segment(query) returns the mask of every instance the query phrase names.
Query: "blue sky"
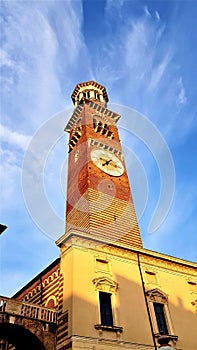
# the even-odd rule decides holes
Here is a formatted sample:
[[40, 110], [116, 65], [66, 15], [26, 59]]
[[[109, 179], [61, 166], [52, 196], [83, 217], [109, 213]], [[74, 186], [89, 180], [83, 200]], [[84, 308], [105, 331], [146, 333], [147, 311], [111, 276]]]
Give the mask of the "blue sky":
[[[196, 23], [197, 1], [128, 1], [120, 0], [90, 1], [5, 1], [1, 2], [1, 152], [1, 222], [9, 227], [1, 237], [1, 295], [11, 295], [26, 283], [59, 255], [59, 251], [52, 238], [57, 238], [63, 230], [65, 209], [66, 165], [67, 154], [66, 150], [67, 138], [63, 131], [71, 111], [72, 105], [70, 97], [73, 89], [78, 82], [94, 79], [106, 87], [111, 103], [123, 105], [125, 114], [120, 122], [120, 134], [124, 150], [132, 156], [126, 160], [144, 246], [146, 248], [189, 260], [197, 260], [196, 210], [197, 206], [197, 167], [196, 163], [197, 137], [197, 84], [197, 38]], [[161, 186], [159, 169], [155, 155], [138, 136], [131, 133], [131, 122], [126, 114], [131, 108], [147, 118], [166, 142], [173, 160], [176, 179], [173, 201], [165, 221], [157, 230], [150, 234], [149, 225], [158, 200]], [[35, 163], [30, 164], [28, 169], [32, 176], [31, 186], [26, 186], [20, 181], [25, 172], [23, 162], [28, 151], [29, 142], [34, 148]], [[43, 175], [42, 181], [46, 197], [51, 207], [51, 213], [43, 206], [39, 196], [36, 176]], [[31, 210], [26, 206], [23, 195], [24, 190], [29, 199], [29, 205], [38, 208], [39, 220], [33, 217]], [[41, 233], [42, 217], [53, 232]], [[166, 177], [169, 170], [166, 165]]]

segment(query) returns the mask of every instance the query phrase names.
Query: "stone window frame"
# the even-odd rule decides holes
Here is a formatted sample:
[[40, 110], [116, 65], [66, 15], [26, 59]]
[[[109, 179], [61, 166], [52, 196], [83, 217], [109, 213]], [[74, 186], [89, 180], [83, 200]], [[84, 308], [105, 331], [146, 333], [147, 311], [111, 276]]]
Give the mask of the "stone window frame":
[[164, 304], [164, 311], [165, 319], [168, 331], [168, 334], [172, 336], [176, 341], [178, 338], [175, 334], [173, 325], [168, 304], [168, 295], [162, 291], [157, 288], [147, 291], [146, 294], [147, 298], [151, 317], [153, 328], [154, 333], [156, 337], [159, 336], [159, 331], [156, 317], [154, 307], [154, 303]]
[[[117, 325], [118, 323], [117, 319], [116, 306], [116, 298], [118, 287], [118, 283], [112, 280], [112, 279], [105, 276], [101, 276], [103, 277], [94, 278], [93, 281], [92, 281], [95, 287], [96, 296], [97, 302], [97, 322], [95, 325], [95, 329], [99, 330], [99, 334], [101, 335], [103, 330], [112, 331], [116, 332], [118, 335], [123, 332], [123, 328]], [[111, 294], [111, 305], [113, 322], [113, 326], [106, 326], [101, 324], [100, 302], [99, 298], [99, 292], [104, 292], [110, 294]]]

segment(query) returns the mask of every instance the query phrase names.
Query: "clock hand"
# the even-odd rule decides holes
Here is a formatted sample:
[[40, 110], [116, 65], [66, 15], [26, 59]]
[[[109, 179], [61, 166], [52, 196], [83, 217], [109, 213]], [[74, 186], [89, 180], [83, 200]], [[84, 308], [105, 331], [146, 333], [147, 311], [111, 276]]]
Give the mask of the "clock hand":
[[109, 159], [111, 160], [104, 161], [106, 162], [102, 164], [102, 166], [109, 165], [109, 163], [113, 160]]

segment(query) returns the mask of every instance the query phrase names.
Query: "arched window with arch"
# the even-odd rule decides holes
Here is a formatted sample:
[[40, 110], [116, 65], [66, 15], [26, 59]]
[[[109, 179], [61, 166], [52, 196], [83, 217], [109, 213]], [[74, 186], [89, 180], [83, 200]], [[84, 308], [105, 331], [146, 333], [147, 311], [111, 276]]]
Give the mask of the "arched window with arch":
[[57, 300], [55, 296], [54, 295], [50, 295], [52, 296], [49, 296], [47, 300], [45, 305], [46, 307], [51, 309], [55, 309], [57, 305]]

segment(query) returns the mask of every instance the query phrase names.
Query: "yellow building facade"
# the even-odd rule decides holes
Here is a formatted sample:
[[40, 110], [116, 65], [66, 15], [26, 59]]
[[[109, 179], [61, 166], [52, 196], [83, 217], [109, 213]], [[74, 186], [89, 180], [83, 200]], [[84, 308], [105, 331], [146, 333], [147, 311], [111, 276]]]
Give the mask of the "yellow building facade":
[[[63, 344], [69, 346], [72, 339], [72, 349], [118, 349], [122, 348], [129, 349], [154, 349], [154, 342], [164, 326], [157, 320], [155, 305], [160, 306], [164, 316], [167, 329], [166, 333], [172, 336], [171, 344], [175, 349], [196, 350], [197, 340], [196, 328], [197, 324], [196, 303], [196, 265], [188, 262], [144, 249], [124, 249], [114, 245], [105, 245], [89, 241], [76, 233], [61, 246], [61, 270], [64, 277], [63, 306], [63, 312], [67, 313], [69, 322], [67, 341], [64, 337], [56, 349], [62, 349]], [[111, 304], [112, 320], [102, 320], [100, 296], [103, 292], [109, 295]]]

